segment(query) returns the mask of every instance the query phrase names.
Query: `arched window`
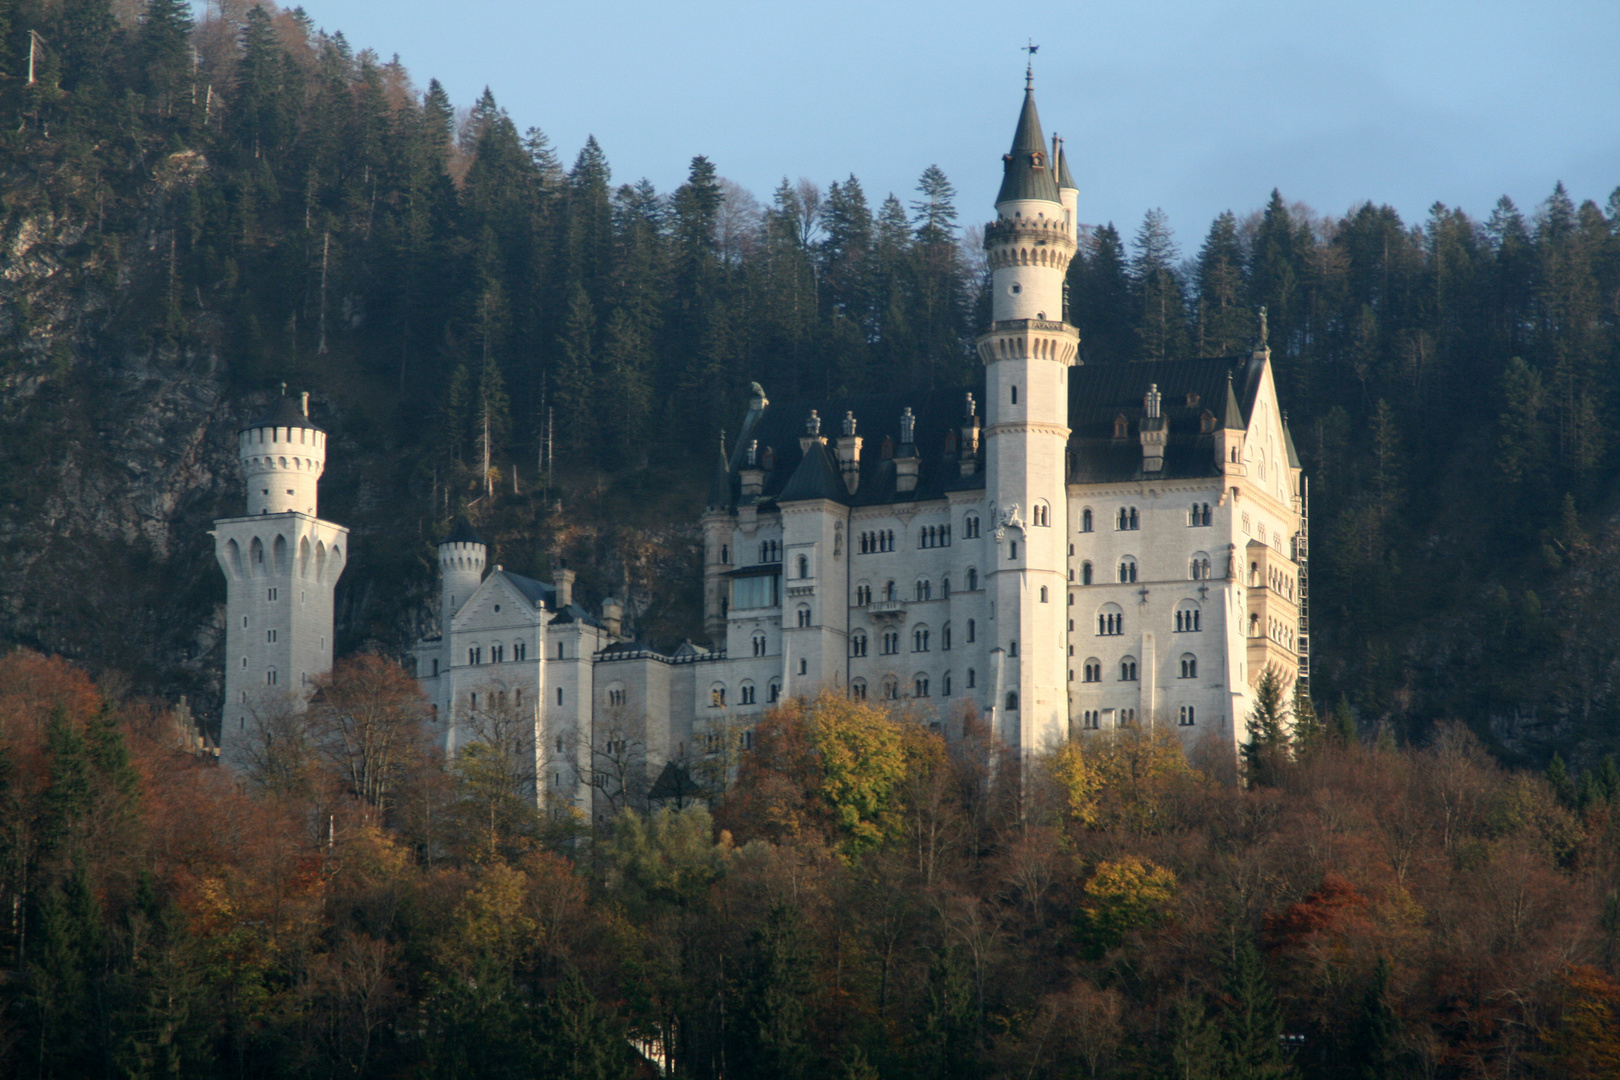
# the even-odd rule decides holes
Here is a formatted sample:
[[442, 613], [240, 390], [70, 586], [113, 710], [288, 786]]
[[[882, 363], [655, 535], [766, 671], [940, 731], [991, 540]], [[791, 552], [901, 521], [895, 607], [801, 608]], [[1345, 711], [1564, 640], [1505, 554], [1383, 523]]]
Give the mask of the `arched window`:
[[1040, 500], [1032, 508], [1032, 524], [1039, 527], [1050, 527], [1050, 507], [1046, 501]]
[[1195, 722], [1195, 706], [1182, 706], [1180, 710], [1180, 718], [1179, 722], [1180, 726], [1194, 726]]
[[720, 549], [720, 563], [725, 564], [729, 564], [729, 545], [722, 545]]
[[750, 682], [746, 681], [739, 687], [740, 699], [740, 704], [745, 705], [751, 705], [755, 703], [755, 686]]
[[883, 698], [886, 700], [897, 700], [899, 697], [899, 686], [897, 680], [891, 677], [884, 680], [882, 685], [883, 689]]
[[1215, 415], [1209, 410], [1205, 408], [1200, 417], [1200, 432], [1205, 434], [1212, 433], [1215, 429]]
[[854, 679], [850, 685], [850, 695], [853, 700], [862, 701], [866, 700], [867, 696], [867, 685], [864, 679]]
[[915, 697], [920, 698], [924, 698], [929, 696], [929, 680], [927, 676], [923, 674], [917, 674], [914, 678], [914, 683], [913, 688]]
[[809, 579], [809, 565], [808, 558], [804, 555], [797, 556], [797, 575], [799, 579]]
[[1256, 637], [1260, 636], [1259, 621], [1259, 614], [1251, 614], [1249, 622], [1249, 637]]
[[942, 579], [942, 599], [950, 600], [951, 592], [950, 578], [947, 576]]
[[1189, 575], [1192, 580], [1208, 580], [1211, 576], [1211, 560], [1207, 553], [1201, 551], [1193, 553], [1189, 561]]
[[711, 695], [711, 708], [723, 708], [725, 704], [726, 690], [723, 684], [715, 683], [711, 685], [710, 697]]
[[968, 668], [966, 675], [966, 687], [970, 689], [975, 688], [976, 684], [976, 671], [972, 668]]
[[1097, 632], [1099, 636], [1119, 636], [1123, 634], [1123, 612], [1119, 605], [1111, 603], [1105, 605], [1098, 610], [1097, 619]]
[[1087, 683], [1096, 683], [1101, 681], [1102, 664], [1099, 659], [1092, 657], [1085, 660], [1083, 667], [1083, 681]]
[[1120, 681], [1138, 681], [1138, 668], [1136, 659], [1130, 656], [1122, 658], [1120, 665]]
[[914, 586], [915, 598], [918, 601], [926, 601], [931, 599], [931, 584], [928, 579], [924, 578], [916, 581]]
[[865, 631], [858, 631], [851, 636], [851, 657], [864, 657], [867, 655], [868, 643], [868, 639]]
[[522, 661], [526, 659], [526, 642], [521, 640], [513, 642], [513, 656], [515, 661]]
[[1039, 591], [1040, 603], [1045, 604], [1049, 602], [1049, 594], [1047, 585], [1041, 586]]
[[943, 696], [949, 697], [952, 693], [952, 674], [948, 671], [944, 674], [942, 684]]
[[1008, 711], [1016, 711], [1018, 708], [1018, 695], [1016, 691], [1007, 691], [1005, 698], [1005, 706]]
[[1010, 403], [1013, 405], [1017, 405], [1018, 401], [1018, 389], [1015, 383], [1010, 387], [1011, 391]]
[[1201, 609], [1195, 600], [1185, 600], [1180, 603], [1175, 612], [1175, 632], [1179, 633], [1196, 632], [1201, 631]]
[[976, 568], [970, 567], [967, 571], [967, 583], [966, 587], [968, 591], [975, 591], [979, 588], [978, 581], [978, 574]]
[[1082, 728], [1086, 730], [1098, 730], [1100, 726], [1100, 710], [1085, 710], [1082, 716]]
[[1116, 439], [1125, 439], [1128, 435], [1128, 422], [1126, 418], [1123, 414], [1117, 414], [1113, 424], [1113, 437]]
[[883, 600], [892, 602], [897, 599], [896, 584], [891, 580], [886, 582], [883, 592]]
[[1197, 660], [1195, 656], [1190, 654], [1183, 654], [1180, 659], [1180, 677], [1184, 679], [1193, 679], [1197, 678]]
[[914, 629], [913, 636], [913, 652], [925, 652], [929, 651], [930, 633], [926, 627], [919, 627]]
[[1082, 509], [1080, 532], [1085, 533], [1089, 533], [1093, 531], [1093, 510], [1089, 507]]
[[1081, 583], [1088, 586], [1093, 584], [1093, 580], [1094, 570], [1093, 565], [1089, 560], [1082, 563], [1081, 574]]
[[1118, 571], [1118, 582], [1123, 583], [1133, 583], [1137, 581], [1137, 564], [1133, 556], [1124, 556], [1119, 564]]
[[762, 633], [755, 633], [752, 637], [752, 642], [753, 656], [760, 657], [766, 655], [766, 636]]
[[893, 655], [899, 653], [899, 635], [898, 631], [886, 631], [882, 636], [882, 653], [885, 655]]
[[966, 641], [969, 643], [974, 643], [976, 639], [976, 621], [968, 618], [966, 626]]
[[1008, 654], [1010, 658], [1016, 658], [1018, 655], [1018, 645], [1016, 639], [1009, 640], [1009, 649]]
[[1116, 518], [1116, 531], [1131, 531], [1139, 529], [1139, 513], [1136, 507], [1121, 507]]
[[1251, 562], [1249, 570], [1249, 587], [1255, 588], [1260, 586], [1258, 566], [1257, 562]]
[[964, 538], [978, 538], [980, 535], [980, 520], [977, 514], [970, 513], [964, 519]]
[[767, 703], [775, 703], [780, 699], [781, 686], [780, 679], [773, 679], [768, 683], [767, 694]]
[[797, 610], [797, 626], [800, 628], [806, 628], [811, 626], [811, 609], [806, 605], [801, 605]]
[[855, 592], [856, 598], [856, 604], [863, 607], [871, 603], [871, 585], [864, 583], [857, 585]]
[[941, 645], [942, 651], [950, 651], [952, 644], [952, 628], [950, 623], [946, 622], [942, 627], [941, 634]]

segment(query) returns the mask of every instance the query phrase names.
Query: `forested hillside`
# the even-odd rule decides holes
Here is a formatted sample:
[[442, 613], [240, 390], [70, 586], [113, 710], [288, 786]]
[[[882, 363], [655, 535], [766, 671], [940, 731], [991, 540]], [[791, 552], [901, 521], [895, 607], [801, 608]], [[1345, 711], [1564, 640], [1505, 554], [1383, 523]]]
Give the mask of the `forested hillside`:
[[[334, 433], [322, 513], [355, 528], [354, 560], [339, 590], [340, 651], [397, 650], [430, 619], [431, 541], [468, 505], [505, 565], [542, 576], [560, 555], [580, 570], [584, 596], [625, 595], [632, 626], [661, 644], [698, 634], [693, 522], [716, 441], [754, 379], [774, 397], [957, 384], [975, 378], [968, 345], [980, 321], [981, 271], [975, 244], [945, 176], [920, 161], [918, 190], [878, 198], [851, 176], [824, 184], [786, 180], [761, 203], [699, 155], [675, 192], [614, 180], [606, 151], [592, 140], [571, 156], [507, 116], [490, 92], [462, 111], [438, 87], [316, 28], [313, 14], [223, 3], [197, 24], [184, 0], [0, 0], [0, 365], [1, 635], [126, 673], [140, 689], [216, 700], [220, 586], [206, 528], [240, 507], [230, 434], [285, 383], [313, 391], [315, 419]], [[1620, 655], [1615, 413], [1620, 382], [1620, 198], [1577, 205], [1562, 188], [1524, 212], [1504, 200], [1483, 222], [1440, 204], [1415, 224], [1372, 202], [1328, 218], [1274, 194], [1261, 211], [1217, 218], [1196, 250], [1179, 251], [1163, 216], [1150, 211], [1127, 243], [1111, 224], [1097, 227], [1070, 280], [1071, 312], [1093, 365], [1229, 352], [1248, 346], [1261, 304], [1296, 442], [1310, 474], [1316, 691], [1325, 704], [1344, 696], [1362, 721], [1420, 741], [1435, 720], [1464, 720], [1501, 753], [1541, 758], [1553, 743], [1584, 762], [1614, 744]]]

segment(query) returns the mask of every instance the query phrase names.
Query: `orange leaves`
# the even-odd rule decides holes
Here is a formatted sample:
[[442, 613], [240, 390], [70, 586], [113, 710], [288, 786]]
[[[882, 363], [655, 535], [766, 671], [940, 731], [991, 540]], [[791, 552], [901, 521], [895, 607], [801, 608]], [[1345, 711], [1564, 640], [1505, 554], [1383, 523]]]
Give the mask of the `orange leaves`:
[[1347, 879], [1331, 870], [1324, 874], [1318, 888], [1301, 901], [1264, 918], [1264, 927], [1268, 942], [1273, 948], [1287, 948], [1299, 946], [1310, 936], [1320, 934], [1340, 934], [1370, 930], [1372, 925], [1367, 913], [1368, 903]]
[[1590, 967], [1576, 966], [1567, 970], [1559, 979], [1560, 997], [1557, 1019], [1543, 1035], [1545, 1049], [1540, 1057], [1547, 1074], [1569, 1080], [1613, 1080], [1620, 1077], [1620, 983]]

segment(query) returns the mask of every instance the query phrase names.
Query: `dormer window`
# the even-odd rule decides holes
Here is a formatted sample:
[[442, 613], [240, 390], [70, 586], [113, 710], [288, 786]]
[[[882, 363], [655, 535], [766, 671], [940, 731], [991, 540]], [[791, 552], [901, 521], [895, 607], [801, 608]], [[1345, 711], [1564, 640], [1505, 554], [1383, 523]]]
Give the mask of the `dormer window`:
[[1196, 393], [1188, 393], [1186, 396], [1186, 404], [1188, 408], [1195, 408], [1199, 406], [1201, 399], [1200, 395]]
[[1128, 433], [1128, 422], [1124, 414], [1116, 415], [1113, 426], [1113, 437], [1117, 439], [1122, 439], [1127, 437]]
[[1214, 415], [1211, 411], [1206, 409], [1202, 413], [1200, 419], [1200, 433], [1212, 433], [1215, 429], [1215, 419]]

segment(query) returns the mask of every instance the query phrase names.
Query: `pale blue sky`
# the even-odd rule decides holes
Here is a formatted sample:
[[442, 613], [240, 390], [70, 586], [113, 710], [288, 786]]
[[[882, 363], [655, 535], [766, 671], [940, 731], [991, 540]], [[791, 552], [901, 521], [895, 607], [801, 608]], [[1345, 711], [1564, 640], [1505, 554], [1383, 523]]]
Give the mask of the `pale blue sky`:
[[1084, 222], [1114, 221], [1128, 238], [1148, 208], [1165, 208], [1185, 254], [1193, 253], [1215, 213], [1258, 209], [1273, 187], [1321, 212], [1339, 214], [1363, 198], [1392, 204], [1412, 223], [1437, 199], [1483, 218], [1504, 192], [1530, 210], [1562, 178], [1575, 198], [1604, 202], [1620, 181], [1620, 3], [1615, 0], [1278, 2], [1201, 3], [1142, 0], [1126, 3], [953, 0], [900, 3], [632, 0], [610, 5], [489, 0], [454, 6], [432, 0], [303, 0], [316, 24], [386, 58], [396, 52], [422, 88], [434, 76], [465, 107], [488, 85], [519, 127], [540, 126], [570, 165], [588, 133], [597, 135], [619, 183], [646, 177], [664, 192], [681, 182], [692, 154], [707, 154], [723, 174], [765, 200], [783, 175], [826, 183], [855, 172], [874, 205], [891, 190], [908, 202], [920, 171], [937, 162], [956, 185], [963, 224], [987, 220], [1022, 92], [1025, 37], [1036, 40], [1037, 97], [1045, 127], [1066, 136]]

